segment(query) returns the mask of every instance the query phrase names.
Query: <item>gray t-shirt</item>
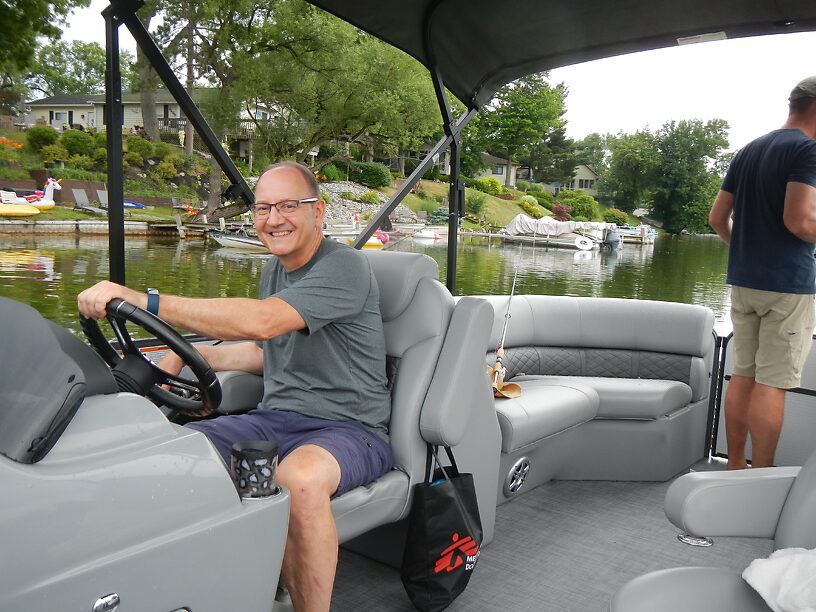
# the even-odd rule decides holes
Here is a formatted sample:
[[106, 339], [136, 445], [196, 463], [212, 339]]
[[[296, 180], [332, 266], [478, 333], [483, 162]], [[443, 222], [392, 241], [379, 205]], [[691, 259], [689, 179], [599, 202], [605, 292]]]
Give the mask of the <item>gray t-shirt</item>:
[[306, 322], [306, 328], [262, 342], [264, 357], [264, 395], [259, 407], [296, 412], [308, 416], [338, 421], [357, 421], [387, 441], [390, 416], [390, 396], [386, 383], [385, 342], [379, 304], [379, 290], [372, 270], [365, 256], [353, 248], [325, 238], [308, 264], [288, 273], [276, 258], [271, 259], [262, 272], [259, 290], [260, 300], [272, 296], [282, 299], [294, 308]]

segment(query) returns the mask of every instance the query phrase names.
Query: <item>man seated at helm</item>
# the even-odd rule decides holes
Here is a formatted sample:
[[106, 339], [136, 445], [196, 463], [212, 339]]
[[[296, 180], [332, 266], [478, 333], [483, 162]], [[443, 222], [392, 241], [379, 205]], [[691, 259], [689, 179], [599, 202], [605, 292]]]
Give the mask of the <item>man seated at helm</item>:
[[[212, 338], [251, 341], [224, 345], [196, 347], [215, 370], [242, 370], [264, 375], [264, 396], [258, 408], [242, 415], [228, 415], [187, 425], [205, 433], [228, 463], [232, 443], [246, 440], [275, 440], [280, 446], [278, 482], [291, 492], [290, 521], [281, 577], [297, 611], [329, 610], [337, 558], [338, 540], [329, 498], [373, 481], [393, 466], [388, 438], [390, 396], [386, 386], [385, 347], [377, 284], [367, 258], [355, 249], [324, 238], [321, 231], [326, 206], [312, 172], [298, 164], [285, 162], [269, 167], [258, 180], [253, 213], [258, 237], [274, 256], [262, 271], [258, 300], [243, 298], [206, 299], [161, 295], [156, 313], [166, 322]], [[79, 312], [88, 317], [102, 319], [107, 302], [118, 297], [146, 309], [148, 295], [104, 280], [78, 295]], [[159, 365], [176, 375], [184, 364], [172, 353]]]

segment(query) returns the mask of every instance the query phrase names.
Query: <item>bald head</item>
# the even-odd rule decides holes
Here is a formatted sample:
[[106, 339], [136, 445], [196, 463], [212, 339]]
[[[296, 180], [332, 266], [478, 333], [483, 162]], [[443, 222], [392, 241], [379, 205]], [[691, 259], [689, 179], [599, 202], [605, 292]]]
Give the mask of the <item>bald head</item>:
[[261, 175], [258, 181], [258, 185], [266, 176], [266, 180], [271, 180], [274, 174], [279, 172], [284, 173], [295, 173], [300, 177], [305, 187], [304, 197], [320, 197], [319, 185], [313, 173], [305, 166], [296, 162], [287, 161], [277, 163], [269, 166]]

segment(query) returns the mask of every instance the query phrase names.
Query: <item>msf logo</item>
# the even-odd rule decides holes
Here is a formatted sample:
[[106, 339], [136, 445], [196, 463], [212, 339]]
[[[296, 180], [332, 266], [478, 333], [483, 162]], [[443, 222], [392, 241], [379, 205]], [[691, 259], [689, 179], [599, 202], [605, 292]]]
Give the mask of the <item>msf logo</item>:
[[444, 550], [443, 550], [435, 564], [434, 572], [439, 573], [443, 571], [450, 572], [465, 564], [464, 570], [467, 571], [473, 570], [480, 553], [478, 544], [469, 536], [460, 538], [459, 533], [453, 533], [452, 538], [453, 544]]

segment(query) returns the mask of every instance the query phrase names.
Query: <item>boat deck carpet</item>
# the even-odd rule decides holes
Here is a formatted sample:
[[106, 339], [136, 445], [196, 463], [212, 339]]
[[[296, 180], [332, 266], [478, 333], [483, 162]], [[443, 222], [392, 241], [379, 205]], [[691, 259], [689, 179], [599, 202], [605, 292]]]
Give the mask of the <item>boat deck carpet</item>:
[[[773, 548], [770, 540], [743, 538], [716, 538], [713, 548], [696, 548], [680, 543], [676, 538], [678, 530], [665, 519], [662, 503], [668, 483], [580, 481], [553, 481], [528, 492], [498, 508], [495, 538], [483, 551], [468, 588], [450, 607], [451, 612], [601, 612], [606, 611], [613, 593], [627, 581], [643, 573], [666, 568], [693, 565], [727, 567], [743, 570], [754, 558], [767, 557]], [[331, 609], [340, 612], [361, 610], [407, 612], [413, 609], [403, 590], [397, 570], [342, 549]], [[712, 469], [701, 463], [695, 469]]]

